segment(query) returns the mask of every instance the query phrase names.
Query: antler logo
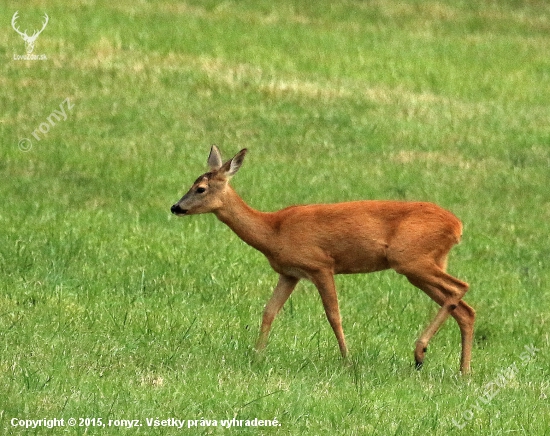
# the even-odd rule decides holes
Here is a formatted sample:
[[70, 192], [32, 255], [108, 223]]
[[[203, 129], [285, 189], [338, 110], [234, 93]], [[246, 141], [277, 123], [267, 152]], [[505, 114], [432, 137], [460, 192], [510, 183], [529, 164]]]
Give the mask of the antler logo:
[[48, 23], [49, 18], [47, 14], [44, 15], [45, 22], [44, 20], [43, 25], [40, 30], [35, 30], [31, 36], [27, 35], [27, 29], [22, 33], [16, 25], [16, 22], [18, 18], [18, 10], [13, 15], [11, 23], [13, 28], [22, 38], [25, 42], [26, 51], [29, 56], [34, 50], [34, 45], [36, 40], [40, 34], [45, 28]]

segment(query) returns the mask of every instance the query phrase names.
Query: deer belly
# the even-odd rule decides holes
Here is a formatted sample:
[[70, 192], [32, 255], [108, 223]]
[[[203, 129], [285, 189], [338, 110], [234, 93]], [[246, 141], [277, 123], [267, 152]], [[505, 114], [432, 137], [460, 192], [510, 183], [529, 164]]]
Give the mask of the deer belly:
[[334, 270], [335, 274], [344, 274], [367, 273], [388, 269], [390, 267], [386, 255], [386, 248], [385, 244], [351, 244], [343, 249], [335, 250], [332, 254], [334, 261]]
[[306, 279], [310, 280], [311, 278], [307, 271], [305, 267], [298, 262], [294, 262], [292, 264], [285, 262], [278, 262], [272, 259], [268, 258], [268, 260], [271, 266], [277, 273], [299, 279]]

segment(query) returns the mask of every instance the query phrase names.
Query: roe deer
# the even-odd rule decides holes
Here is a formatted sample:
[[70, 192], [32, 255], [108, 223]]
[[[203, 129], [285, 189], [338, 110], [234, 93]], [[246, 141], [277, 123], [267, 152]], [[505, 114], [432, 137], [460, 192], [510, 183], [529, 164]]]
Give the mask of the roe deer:
[[257, 351], [265, 348], [273, 320], [292, 292], [300, 279], [310, 280], [319, 291], [327, 318], [336, 336], [342, 356], [346, 358], [347, 348], [342, 327], [334, 279], [334, 274], [367, 273], [391, 268], [403, 275], [415, 286], [423, 291], [441, 307], [434, 319], [417, 340], [414, 354], [417, 368], [422, 366], [429, 341], [449, 315], [455, 318], [461, 331], [462, 349], [460, 368], [462, 373], [469, 373], [475, 311], [461, 299], [468, 290], [468, 284], [446, 273], [447, 253], [461, 239], [462, 223], [453, 214], [432, 203], [399, 201], [366, 201], [292, 206], [273, 213], [260, 212], [249, 207], [231, 187], [229, 181], [242, 165], [247, 149], [243, 149], [224, 164], [219, 149], [212, 145], [208, 161], [210, 171], [200, 176], [185, 195], [171, 207], [171, 212], [179, 216], [212, 212], [245, 242], [263, 253], [272, 267], [280, 276], [272, 296], [265, 307], [259, 337], [256, 344]]

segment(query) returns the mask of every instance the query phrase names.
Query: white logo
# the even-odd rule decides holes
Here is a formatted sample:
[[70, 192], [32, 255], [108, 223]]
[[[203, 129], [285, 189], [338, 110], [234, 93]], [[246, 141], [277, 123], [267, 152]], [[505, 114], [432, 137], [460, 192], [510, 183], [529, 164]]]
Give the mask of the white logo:
[[40, 34], [45, 28], [48, 23], [49, 18], [47, 14], [44, 15], [45, 22], [44, 20], [43, 25], [40, 30], [35, 30], [31, 36], [27, 35], [27, 29], [22, 33], [16, 25], [16, 21], [18, 18], [18, 10], [13, 15], [11, 23], [13, 28], [22, 38], [25, 42], [25, 44], [27, 55], [30, 55], [33, 51], [35, 42]]

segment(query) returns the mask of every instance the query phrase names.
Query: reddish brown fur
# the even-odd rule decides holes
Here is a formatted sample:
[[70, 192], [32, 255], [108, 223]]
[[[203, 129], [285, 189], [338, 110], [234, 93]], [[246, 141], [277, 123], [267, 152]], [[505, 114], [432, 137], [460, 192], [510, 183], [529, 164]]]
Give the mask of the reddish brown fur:
[[217, 148], [213, 147], [209, 159], [211, 172], [199, 177], [191, 189], [171, 210], [178, 215], [212, 212], [244, 241], [264, 254], [275, 271], [279, 273], [279, 282], [265, 308], [257, 348], [262, 350], [266, 345], [272, 322], [300, 279], [308, 279], [318, 287], [327, 316], [336, 336], [343, 356], [348, 353], [342, 328], [333, 275], [338, 274], [367, 273], [391, 268], [407, 277], [412, 284], [426, 292], [441, 308], [435, 318], [418, 340], [415, 351], [417, 367], [422, 365], [428, 342], [449, 315], [455, 318], [461, 330], [462, 340], [461, 371], [469, 372], [475, 311], [461, 299], [468, 289], [466, 283], [445, 273], [447, 256], [452, 246], [459, 242], [462, 232], [462, 224], [452, 213], [432, 203], [388, 201], [360, 201], [332, 204], [293, 206], [271, 213], [259, 212], [248, 206], [231, 187], [228, 182], [242, 164], [246, 149], [224, 164]]

